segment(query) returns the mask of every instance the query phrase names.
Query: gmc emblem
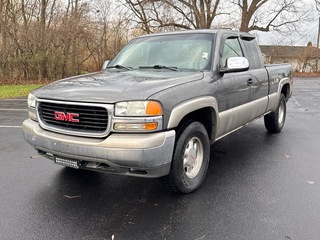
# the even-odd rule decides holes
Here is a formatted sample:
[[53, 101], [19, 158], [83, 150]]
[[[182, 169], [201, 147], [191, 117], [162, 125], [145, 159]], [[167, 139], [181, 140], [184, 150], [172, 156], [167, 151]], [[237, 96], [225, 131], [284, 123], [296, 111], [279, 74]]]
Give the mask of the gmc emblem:
[[76, 119], [76, 117], [79, 117], [79, 114], [75, 113], [67, 113], [56, 111], [55, 110], [54, 115], [55, 120], [60, 121], [75, 122], [79, 122], [79, 119]]

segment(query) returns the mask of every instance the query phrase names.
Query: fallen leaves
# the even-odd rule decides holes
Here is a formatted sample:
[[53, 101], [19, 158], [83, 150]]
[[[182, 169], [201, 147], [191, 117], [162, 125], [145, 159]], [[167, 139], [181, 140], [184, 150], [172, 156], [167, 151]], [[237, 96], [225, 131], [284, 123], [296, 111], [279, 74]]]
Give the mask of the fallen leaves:
[[315, 184], [315, 181], [307, 181], [305, 182], [311, 185]]
[[64, 197], [70, 199], [81, 198], [81, 196], [79, 195], [69, 196], [71, 195], [64, 195]]
[[197, 240], [201, 240], [205, 238], [205, 235], [202, 236], [202, 237], [195, 239]]

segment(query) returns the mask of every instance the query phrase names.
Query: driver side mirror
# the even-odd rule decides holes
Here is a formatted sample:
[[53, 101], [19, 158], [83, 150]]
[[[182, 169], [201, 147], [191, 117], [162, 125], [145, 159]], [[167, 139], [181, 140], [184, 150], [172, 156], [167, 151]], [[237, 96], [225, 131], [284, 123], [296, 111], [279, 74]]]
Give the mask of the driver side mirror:
[[226, 65], [220, 69], [220, 72], [223, 73], [232, 72], [236, 72], [245, 71], [249, 69], [249, 61], [244, 57], [231, 57], [226, 60]]
[[108, 65], [110, 61], [111, 60], [106, 60], [103, 64], [101, 68], [101, 70], [107, 69], [106, 68]]

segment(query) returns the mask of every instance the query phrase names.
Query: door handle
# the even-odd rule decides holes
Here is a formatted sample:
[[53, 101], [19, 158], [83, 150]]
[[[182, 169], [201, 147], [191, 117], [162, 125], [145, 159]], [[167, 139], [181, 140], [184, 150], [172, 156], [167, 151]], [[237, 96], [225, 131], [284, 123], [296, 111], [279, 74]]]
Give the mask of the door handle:
[[247, 85], [249, 86], [253, 84], [253, 78], [252, 80], [251, 78], [247, 80]]

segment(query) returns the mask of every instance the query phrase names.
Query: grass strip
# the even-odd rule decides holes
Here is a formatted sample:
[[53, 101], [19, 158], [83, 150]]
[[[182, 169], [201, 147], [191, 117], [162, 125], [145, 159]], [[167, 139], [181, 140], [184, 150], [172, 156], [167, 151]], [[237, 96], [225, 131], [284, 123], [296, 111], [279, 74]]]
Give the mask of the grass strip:
[[27, 96], [29, 92], [41, 86], [43, 86], [43, 84], [31, 84], [27, 85], [0, 85], [0, 99], [7, 99], [19, 97]]

